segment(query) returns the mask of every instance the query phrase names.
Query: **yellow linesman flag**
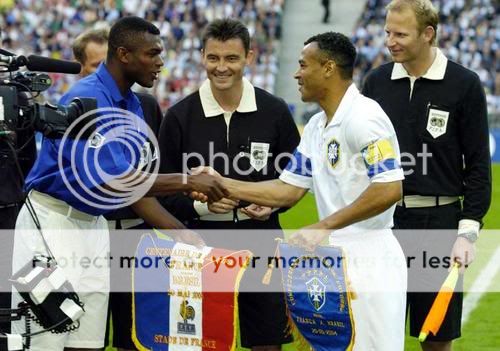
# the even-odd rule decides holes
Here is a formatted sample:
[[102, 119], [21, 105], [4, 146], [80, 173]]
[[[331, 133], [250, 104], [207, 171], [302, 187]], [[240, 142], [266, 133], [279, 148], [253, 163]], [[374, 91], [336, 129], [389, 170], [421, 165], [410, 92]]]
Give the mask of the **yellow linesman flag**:
[[438, 293], [428, 314], [422, 327], [418, 338], [420, 342], [424, 342], [429, 333], [436, 335], [442, 324], [445, 316], [453, 293], [459, 276], [459, 264], [455, 263]]

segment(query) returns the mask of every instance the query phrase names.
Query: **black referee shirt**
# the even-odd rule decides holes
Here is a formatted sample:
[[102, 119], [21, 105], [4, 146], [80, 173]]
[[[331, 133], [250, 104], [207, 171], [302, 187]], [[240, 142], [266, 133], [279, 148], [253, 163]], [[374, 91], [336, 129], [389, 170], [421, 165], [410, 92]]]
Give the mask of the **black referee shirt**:
[[[475, 220], [481, 222], [489, 207], [491, 199], [491, 162], [489, 150], [489, 138], [486, 101], [484, 91], [478, 76], [473, 72], [456, 63], [448, 60], [441, 77], [419, 78], [414, 82], [413, 90], [410, 97], [410, 78], [391, 79], [394, 63], [385, 64], [374, 70], [366, 77], [362, 93], [378, 102], [391, 120], [396, 130], [402, 156], [402, 164], [405, 175], [403, 186], [403, 195], [464, 196], [462, 218]], [[425, 161], [419, 154], [424, 150], [424, 144], [433, 155]], [[411, 164], [411, 158], [415, 159], [416, 163]], [[446, 120], [439, 116], [447, 116]]]
[[[202, 156], [204, 165], [209, 165], [223, 175], [235, 179], [247, 181], [260, 181], [274, 179], [279, 176], [278, 169], [274, 167], [276, 158], [282, 153], [293, 153], [299, 142], [300, 138], [297, 128], [286, 104], [283, 100], [261, 89], [254, 87], [257, 111], [247, 112], [234, 112], [227, 127], [223, 114], [207, 118], [204, 113], [199, 91], [188, 96], [170, 108], [167, 112], [162, 123], [159, 136], [160, 148], [160, 167], [161, 173], [173, 173], [184, 172], [188, 169], [202, 165], [201, 160], [195, 157], [188, 158], [186, 170], [182, 157], [190, 153], [196, 153]], [[167, 197], [162, 202], [171, 213], [182, 221], [188, 221], [199, 217], [193, 206], [193, 200], [183, 195]], [[269, 156], [265, 167], [258, 171], [251, 168], [250, 163], [251, 142], [269, 144]], [[230, 162], [226, 168], [222, 157], [214, 157], [212, 163], [210, 159], [210, 141], [213, 146], [212, 156], [218, 153], [228, 154]], [[290, 158], [282, 157], [279, 161], [279, 169], [284, 169]], [[235, 168], [248, 171], [246, 175], [240, 174]], [[277, 223], [277, 214], [273, 213], [272, 217]], [[236, 157], [238, 162], [232, 163]]]

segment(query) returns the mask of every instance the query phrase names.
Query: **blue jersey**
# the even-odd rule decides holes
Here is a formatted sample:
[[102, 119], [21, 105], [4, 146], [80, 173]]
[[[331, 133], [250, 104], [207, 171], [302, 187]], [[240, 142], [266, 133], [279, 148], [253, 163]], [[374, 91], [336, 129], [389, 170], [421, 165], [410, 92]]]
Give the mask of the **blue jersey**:
[[[109, 211], [106, 207], [99, 205], [113, 203], [119, 205], [124, 200], [106, 191], [102, 186], [114, 178], [132, 171], [138, 166], [141, 155], [141, 146], [145, 144], [147, 131], [141, 129], [139, 140], [126, 145], [113, 137], [103, 140], [102, 135], [110, 135], [110, 133], [122, 133], [123, 131], [113, 131], [113, 121], [120, 123], [120, 117], [110, 116], [109, 111], [98, 114], [97, 127], [101, 140], [94, 138], [87, 140], [81, 140], [65, 139], [62, 150], [60, 150], [62, 139], [43, 138], [40, 152], [33, 168], [26, 179], [26, 191], [33, 189], [61, 200], [78, 210], [97, 216]], [[60, 100], [60, 104], [69, 104], [74, 97], [87, 97], [96, 99], [98, 109], [115, 108], [126, 110], [136, 115], [138, 129], [143, 126], [144, 116], [139, 100], [130, 89], [122, 96], [115, 81], [103, 62], [99, 67], [96, 72], [78, 81]]]

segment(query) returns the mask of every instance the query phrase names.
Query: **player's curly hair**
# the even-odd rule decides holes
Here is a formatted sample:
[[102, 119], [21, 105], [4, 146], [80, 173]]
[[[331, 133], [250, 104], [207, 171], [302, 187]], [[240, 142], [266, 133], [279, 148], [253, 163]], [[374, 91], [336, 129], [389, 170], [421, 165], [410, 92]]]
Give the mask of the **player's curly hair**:
[[333, 60], [340, 69], [340, 74], [343, 79], [352, 79], [355, 61], [356, 59], [356, 50], [349, 38], [342, 34], [337, 32], [325, 32], [327, 33], [318, 34], [311, 37], [304, 42], [305, 46], [313, 42], [316, 42], [320, 51], [320, 61]]

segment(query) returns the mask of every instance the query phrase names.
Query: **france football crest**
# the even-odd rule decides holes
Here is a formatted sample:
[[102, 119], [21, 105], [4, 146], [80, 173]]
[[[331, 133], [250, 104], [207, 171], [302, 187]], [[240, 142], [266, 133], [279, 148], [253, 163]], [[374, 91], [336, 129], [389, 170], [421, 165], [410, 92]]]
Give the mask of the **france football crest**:
[[327, 150], [327, 158], [329, 163], [332, 168], [334, 168], [339, 160], [340, 154], [340, 144], [334, 139], [333, 139], [328, 143]]
[[189, 323], [188, 320], [195, 320], [195, 310], [193, 306], [192, 307], [186, 299], [181, 303], [179, 312], [184, 322], [178, 322], [177, 333], [181, 334], [185, 334], [196, 335], [196, 327], [194, 323]]

